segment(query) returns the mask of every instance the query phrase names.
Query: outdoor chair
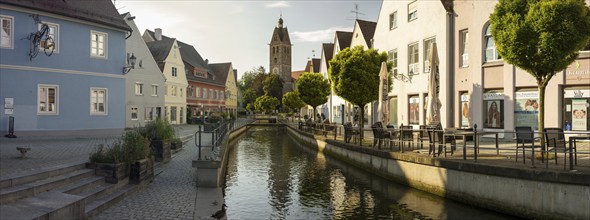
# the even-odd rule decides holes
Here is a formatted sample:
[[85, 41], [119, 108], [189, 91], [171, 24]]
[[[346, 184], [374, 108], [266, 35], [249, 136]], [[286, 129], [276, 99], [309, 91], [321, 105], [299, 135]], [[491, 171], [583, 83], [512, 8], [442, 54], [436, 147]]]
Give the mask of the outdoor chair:
[[429, 141], [428, 130], [427, 131], [428, 125], [420, 125], [419, 128], [420, 130], [418, 139], [420, 142], [420, 148], [423, 149], [423, 142], [425, 141]]
[[373, 147], [374, 147], [378, 144], [379, 149], [381, 149], [381, 144], [386, 140], [384, 139], [388, 139], [388, 142], [391, 142], [391, 134], [383, 128], [383, 126], [381, 122], [376, 122], [371, 126], [374, 138], [374, 142]]
[[360, 139], [360, 136], [358, 131], [354, 130], [351, 123], [349, 122], [347, 122], [344, 126], [344, 139], [345, 143], [350, 143], [351, 138], [354, 144], [355, 142], [356, 144], [357, 139]]
[[[444, 152], [446, 158], [446, 156], [448, 151], [447, 150], [446, 143], [451, 143], [451, 155], [453, 155], [455, 150], [456, 142], [455, 138], [448, 136], [445, 140], [444, 131], [441, 124], [437, 124], [436, 126], [427, 126], [427, 128], [426, 128], [429, 140], [429, 156], [432, 152], [433, 156], [439, 156]], [[436, 153], [436, 148], [438, 145], [438, 153]]]
[[401, 132], [400, 130], [401, 141], [400, 150], [406, 145], [404, 144], [406, 141], [408, 142], [412, 150], [413, 148], [413, 140], [414, 142], [413, 133], [413, 128], [411, 125], [403, 126], [404, 125], [400, 126]]
[[[548, 152], [553, 151], [554, 151], [555, 160], [555, 164], [557, 164], [557, 155], [558, 151], [564, 153], [564, 169], [566, 169], [567, 154], [568, 154], [570, 149], [567, 143], [565, 138], [563, 129], [559, 128], [545, 128], [544, 130], [545, 142], [546, 148]], [[576, 158], [577, 156], [577, 152], [576, 148], [571, 149], [574, 151]], [[545, 166], [548, 166], [548, 162], [547, 165]]]
[[[532, 149], [537, 148], [541, 146], [535, 146], [535, 140], [539, 138], [534, 138], [534, 134], [531, 127], [521, 126], [519, 126], [515, 128], [516, 136], [516, 160], [518, 163], [518, 152], [520, 148], [522, 148], [523, 162], [524, 165], [526, 160], [525, 153], [525, 149], [529, 149], [534, 150]], [[534, 160], [534, 155], [532, 155], [532, 156]]]

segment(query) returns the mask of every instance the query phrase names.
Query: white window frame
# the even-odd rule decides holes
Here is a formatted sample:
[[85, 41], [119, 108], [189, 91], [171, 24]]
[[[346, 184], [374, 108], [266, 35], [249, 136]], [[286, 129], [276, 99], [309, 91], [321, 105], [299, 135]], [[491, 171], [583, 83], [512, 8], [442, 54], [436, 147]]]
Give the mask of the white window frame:
[[460, 68], [469, 67], [469, 58], [468, 51], [469, 37], [469, 33], [468, 29], [464, 29], [464, 30], [459, 31], [459, 66]]
[[136, 82], [135, 85], [135, 95], [143, 95], [143, 83], [141, 82]]
[[[1, 30], [0, 34], [0, 48], [9, 49], [14, 49], [14, 16], [0, 15], [0, 32]], [[5, 20], [9, 20], [10, 22], [10, 26], [8, 32], [8, 36], [4, 38], [8, 40], [8, 44], [7, 45], [3, 45], [6, 41], [2, 40], [3, 36], [2, 33], [5, 28], [4, 26], [4, 22]]]
[[[138, 107], [134, 106], [132, 106], [131, 109], [131, 120], [138, 120], [139, 110], [138, 112]], [[133, 114], [135, 113], [135, 115]], [[135, 109], [135, 112], [134, 111]]]
[[436, 37], [432, 37], [425, 39], [423, 42], [423, 52], [424, 50], [423, 57], [423, 62], [424, 68], [423, 72], [425, 73], [429, 73], [430, 71], [430, 63], [429, 59], [430, 51], [432, 50], [431, 46], [433, 42], [436, 43]]
[[209, 99], [214, 99], [213, 90], [211, 89], [209, 89], [209, 96], [208, 94]]
[[[491, 24], [487, 24], [484, 34], [484, 46], [483, 57], [484, 62], [488, 62], [502, 60], [502, 59], [498, 53], [495, 44], [495, 42], [492, 35], [491, 34]], [[492, 54], [492, 58], [488, 59], [487, 55], [488, 49]], [[488, 45], [488, 40], [491, 39], [491, 41], [494, 45], [492, 46]]]
[[[108, 53], [108, 34], [104, 32], [97, 31], [91, 30], [90, 33], [90, 56], [94, 58], [105, 58], [106, 60]], [[102, 42], [103, 47], [102, 49], [104, 54], [102, 55], [98, 54], [100, 48], [101, 49], [98, 45], [100, 42], [94, 38], [99, 36], [102, 35], [103, 37], [103, 41], [105, 42]], [[93, 48], [93, 42], [96, 42], [96, 48]]]
[[177, 68], [176, 67], [172, 67], [172, 72], [171, 73], [173, 77], [177, 77]]
[[152, 91], [151, 96], [158, 96], [158, 89], [159, 85], [157, 84], [153, 84], [151, 85]]
[[393, 50], [388, 51], [388, 62], [389, 60], [392, 64], [391, 74], [395, 76], [398, 74], [398, 51], [397, 49], [393, 49]]
[[[107, 88], [91, 87], [90, 90], [90, 115], [108, 115], [108, 90]], [[98, 97], [96, 97], [96, 101], [97, 107], [95, 108], [94, 109], [93, 94], [96, 91], [104, 91], [104, 99], [103, 101], [104, 111], [98, 111]]]
[[222, 91], [220, 91], [220, 100], [224, 100], [225, 99], [224, 92]]
[[199, 98], [200, 98], [201, 93], [200, 89], [202, 89], [200, 87], [196, 87], [196, 97]]
[[176, 86], [171, 86], [171, 96], [176, 97], [177, 95], [177, 90]]
[[397, 22], [398, 18], [397, 20], [397, 11], [392, 12], [389, 16], [389, 30], [392, 30], [398, 27]]
[[[419, 74], [419, 43], [417, 42], [412, 43], [408, 44], [408, 73], [409, 75], [411, 70], [413, 75]], [[416, 48], [415, 50], [411, 50], [411, 47], [414, 46], [414, 44]]]
[[417, 0], [413, 1], [414, 2], [409, 3], [407, 8], [408, 10], [408, 14], [407, 19], [408, 17], [408, 22], [410, 22], [417, 19], [418, 18], [417, 11]]
[[[53, 53], [59, 53], [59, 47], [60, 29], [59, 24], [55, 23], [47, 22], [43, 22], [43, 23], [48, 25], [50, 31], [49, 35], [49, 37], [50, 35], [54, 42], [54, 48]], [[38, 24], [38, 30], [40, 30], [42, 26], [42, 24]], [[43, 45], [39, 44], [40, 49], [43, 49]], [[52, 27], [54, 31], [53, 32], [55, 33], [51, 33]]]
[[203, 98], [204, 99], [208, 98], [207, 97], [207, 88], [203, 88], [203, 94], [202, 92]]
[[[58, 85], [44, 84], [38, 84], [37, 87], [37, 115], [59, 115], [59, 87]], [[40, 108], [40, 101], [41, 103], [40, 95], [40, 91], [43, 87], [47, 89], [52, 88], [55, 90], [54, 99], [54, 108], [53, 106], [54, 111], [47, 111], [49, 110], [42, 111]], [[49, 105], [49, 93], [46, 93], [45, 96], [46, 104]]]

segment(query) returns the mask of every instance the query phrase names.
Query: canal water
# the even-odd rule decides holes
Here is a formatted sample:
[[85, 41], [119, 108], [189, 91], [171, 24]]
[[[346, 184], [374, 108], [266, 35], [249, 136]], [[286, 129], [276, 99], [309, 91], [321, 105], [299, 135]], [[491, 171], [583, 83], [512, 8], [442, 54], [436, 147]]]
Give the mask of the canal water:
[[228, 207], [227, 219], [514, 219], [512, 217], [448, 200], [437, 196], [404, 186], [351, 166], [301, 145], [289, 138], [284, 128], [268, 127], [253, 127], [232, 144], [229, 159], [224, 190], [225, 201]]

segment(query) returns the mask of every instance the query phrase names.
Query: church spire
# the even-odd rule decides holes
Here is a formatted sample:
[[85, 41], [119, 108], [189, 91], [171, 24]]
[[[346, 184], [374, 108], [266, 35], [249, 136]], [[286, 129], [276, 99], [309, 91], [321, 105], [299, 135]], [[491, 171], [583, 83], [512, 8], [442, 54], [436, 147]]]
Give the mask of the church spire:
[[283, 24], [282, 13], [281, 11], [280, 17], [278, 21], [278, 27], [281, 28], [283, 27]]

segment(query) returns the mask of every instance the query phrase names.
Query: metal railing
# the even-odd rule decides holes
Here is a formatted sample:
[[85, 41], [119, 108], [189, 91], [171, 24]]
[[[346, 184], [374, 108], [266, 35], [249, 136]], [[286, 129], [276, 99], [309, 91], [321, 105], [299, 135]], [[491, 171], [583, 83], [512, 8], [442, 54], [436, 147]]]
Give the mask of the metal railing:
[[238, 129], [250, 123], [252, 123], [253, 119], [243, 119], [239, 118], [234, 120], [225, 121], [221, 123], [217, 126], [210, 129], [204, 129], [204, 126], [213, 126], [212, 124], [208, 124], [200, 125], [198, 129], [194, 135], [195, 144], [198, 148], [198, 160], [202, 160], [202, 147], [204, 147], [205, 143], [203, 143], [203, 137], [210, 136], [211, 138], [211, 157], [206, 159], [212, 160], [216, 158], [217, 153], [216, 148], [221, 144], [228, 133], [233, 130]]

